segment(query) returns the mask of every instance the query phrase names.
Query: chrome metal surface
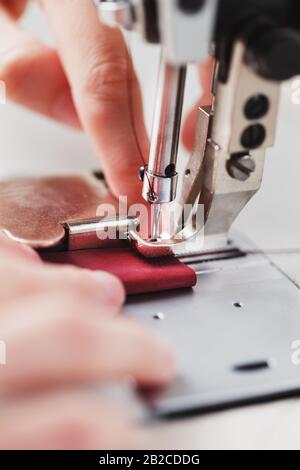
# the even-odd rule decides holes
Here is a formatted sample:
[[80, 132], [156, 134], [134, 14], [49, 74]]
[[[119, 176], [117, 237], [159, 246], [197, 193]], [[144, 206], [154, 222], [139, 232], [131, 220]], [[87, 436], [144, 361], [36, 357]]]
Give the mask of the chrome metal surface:
[[181, 65], [194, 62], [197, 63], [206, 60], [209, 49], [213, 31], [217, 4], [217, 0], [211, 0], [204, 2], [202, 8], [192, 14], [188, 13], [180, 8], [179, 0], [159, 0], [157, 3], [158, 9], [159, 25], [161, 37], [161, 41], [166, 59], [171, 63]]
[[[235, 45], [228, 83], [217, 82], [214, 111], [209, 137], [210, 144], [207, 146], [204, 161], [204, 177], [202, 186], [199, 193], [199, 203], [204, 205], [205, 215], [205, 231], [206, 241], [210, 245], [210, 236], [216, 241], [216, 248], [227, 245], [229, 231], [234, 221], [245, 206], [260, 188], [263, 174], [266, 150], [274, 144], [277, 121], [280, 92], [280, 84], [260, 78], [251, 68], [244, 63], [245, 46], [237, 41]], [[227, 166], [232, 156], [241, 153], [247, 153], [254, 163], [253, 170], [244, 181], [232, 178], [227, 170]], [[262, 92], [268, 99], [270, 104], [269, 112], [258, 121], [249, 122], [244, 113], [245, 105], [250, 98]], [[253, 124], [259, 123], [265, 128], [265, 138], [261, 144], [254, 149], [247, 149], [242, 144], [241, 137], [246, 129]]]
[[172, 176], [167, 177], [165, 176], [155, 175], [146, 169], [144, 178], [143, 195], [144, 199], [151, 204], [160, 204], [169, 203], [175, 200], [177, 192], [178, 175], [177, 173]]
[[[126, 307], [127, 314], [149, 325], [174, 345], [178, 366], [176, 379], [172, 386], [163, 392], [144, 397], [148, 406], [156, 416], [211, 410], [234, 405], [281, 397], [300, 391], [300, 381], [299, 368], [292, 363], [292, 343], [300, 337], [300, 289], [262, 254], [244, 257], [201, 263], [194, 266], [198, 274], [198, 282], [195, 289], [181, 292], [131, 298]], [[247, 251], [251, 245], [237, 237], [234, 243]], [[157, 313], [164, 314], [161, 321], [154, 320]]]
[[149, 30], [157, 29], [160, 36], [160, 42], [163, 49], [166, 60], [174, 65], [178, 66], [193, 62], [200, 62], [205, 60], [208, 52], [213, 30], [216, 12], [217, 0], [212, 0], [206, 1], [200, 9], [191, 14], [180, 7], [178, 0], [157, 0], [157, 18], [149, 15], [146, 11], [144, 0], [112, 0], [108, 1], [94, 0], [95, 5], [99, 8], [99, 14], [101, 21], [111, 26], [118, 25], [128, 30], [136, 29], [145, 40], [149, 40], [148, 33]]
[[101, 22], [111, 27], [118, 26], [122, 27], [128, 30], [133, 29], [135, 20], [134, 11], [134, 5], [132, 0], [110, 0], [106, 1], [100, 0], [93, 0], [98, 9]]
[[233, 178], [243, 182], [247, 180], [255, 170], [256, 166], [254, 160], [248, 155], [241, 155], [231, 157], [227, 164], [227, 168], [230, 175]]
[[176, 167], [181, 124], [186, 75], [186, 67], [178, 67], [165, 63], [164, 56], [161, 63], [157, 95], [157, 99], [152, 132], [151, 146], [149, 160], [144, 179], [143, 196], [148, 202], [160, 204], [172, 202], [176, 196], [177, 176]]
[[203, 174], [204, 168], [203, 163], [207, 146], [208, 134], [210, 124], [212, 116], [212, 111], [211, 106], [200, 107], [198, 112], [196, 128], [196, 138], [195, 147], [185, 170], [184, 181], [183, 187], [179, 202], [182, 206], [185, 204], [191, 204], [193, 207], [199, 198], [199, 192], [202, 185]]
[[[245, 61], [246, 46], [237, 40], [233, 47], [227, 82], [219, 80], [219, 67], [216, 63], [213, 85], [214, 101], [212, 107], [199, 110], [196, 148], [186, 171], [181, 204], [192, 204], [190, 221], [194, 222], [198, 204], [204, 206], [205, 245], [201, 236], [187, 254], [215, 251], [225, 251], [228, 247], [228, 234], [233, 223], [245, 206], [260, 188], [263, 172], [266, 149], [273, 145], [276, 127], [280, 89], [279, 83], [261, 78]], [[176, 167], [186, 74], [186, 67], [195, 51], [201, 49], [200, 42], [194, 40], [200, 33], [199, 22], [209, 10], [209, 27], [205, 29], [206, 33], [213, 23], [216, 2], [207, 2], [205, 7], [189, 15], [181, 9], [178, 2], [174, 0], [157, 1], [159, 27], [163, 49], [149, 163], [144, 175], [143, 197], [152, 204], [167, 204], [175, 200], [178, 178]], [[184, 254], [186, 240], [194, 239], [200, 228], [193, 227], [188, 235], [184, 234], [182, 246], [171, 233], [169, 239], [157, 241], [150, 250], [150, 241], [133, 238], [141, 252], [160, 253], [164, 242], [167, 252]], [[247, 103], [257, 96], [264, 96], [269, 104], [264, 115], [255, 121], [245, 111]], [[159, 220], [156, 216], [152, 229], [152, 235], [158, 235]], [[142, 2], [136, 1], [133, 5], [138, 12], [138, 5], [143, 10]], [[178, 228], [179, 234], [184, 227], [180, 224]], [[141, 17], [138, 13], [136, 19], [138, 23]], [[257, 141], [257, 132], [262, 134]], [[156, 210], [156, 215], [161, 211]]]
[[70, 250], [77, 250], [93, 248], [105, 248], [111, 246], [116, 246], [118, 242], [127, 241], [129, 232], [132, 231], [137, 232], [139, 227], [139, 222], [136, 218], [130, 217], [119, 217], [121, 218], [107, 219], [100, 219], [98, 218], [64, 223], [67, 234], [67, 248]]
[[[138, 253], [147, 258], [153, 258], [174, 255], [178, 257], [185, 255], [190, 255], [191, 256], [195, 253], [199, 254], [203, 250], [199, 250], [200, 240], [203, 240], [203, 226], [199, 224], [199, 228], [195, 228], [192, 224], [188, 224], [179, 232], [172, 237], [167, 239], [158, 237], [153, 239], [145, 240], [134, 230], [130, 230], [128, 233], [128, 239], [132, 246]], [[196, 244], [197, 237], [199, 237], [199, 242]]]
[[[260, 188], [263, 174], [266, 150], [274, 144], [281, 84], [260, 78], [244, 61], [245, 47], [243, 43], [237, 42], [234, 48], [228, 81], [224, 83], [216, 79], [214, 80], [215, 98], [212, 108], [200, 109], [196, 132], [197, 138], [195, 150], [186, 170], [186, 180], [181, 201], [182, 205], [189, 203], [193, 206], [191, 221], [195, 220], [194, 211], [198, 210], [199, 205], [204, 208], [204, 245], [203, 236], [199, 237], [199, 242], [189, 246], [187, 254], [216, 251], [222, 252], [228, 248], [228, 238], [232, 224], [246, 205]], [[263, 94], [267, 98], [270, 105], [267, 113], [254, 123], [245, 116], [245, 106], [249, 99], [259, 94]], [[264, 131], [264, 137], [255, 148], [244, 148], [245, 141], [242, 137], [249, 128], [259, 125]], [[173, 253], [184, 255], [185, 246], [167, 239], [165, 243]], [[202, 232], [194, 228], [192, 237], [195, 241], [195, 234]], [[179, 226], [179, 232], [183, 227]]]
[[159, 204], [154, 204], [153, 207], [154, 208], [153, 217], [152, 229], [151, 238], [152, 240], [156, 240], [159, 238], [160, 234], [160, 223], [161, 209], [161, 205]]

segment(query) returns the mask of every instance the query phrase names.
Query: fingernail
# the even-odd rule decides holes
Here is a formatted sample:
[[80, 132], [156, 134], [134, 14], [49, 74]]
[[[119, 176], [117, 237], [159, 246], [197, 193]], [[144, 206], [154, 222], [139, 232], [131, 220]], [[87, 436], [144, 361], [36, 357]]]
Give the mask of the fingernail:
[[81, 128], [81, 124], [74, 104], [71, 94], [70, 90], [66, 90], [57, 98], [53, 105], [52, 112], [53, 118], [70, 126], [77, 128]]
[[123, 285], [119, 279], [109, 273], [97, 271], [91, 271], [91, 275], [96, 282], [99, 283], [99, 289], [105, 292], [106, 297], [109, 302], [119, 306], [123, 305], [126, 297], [125, 292]]

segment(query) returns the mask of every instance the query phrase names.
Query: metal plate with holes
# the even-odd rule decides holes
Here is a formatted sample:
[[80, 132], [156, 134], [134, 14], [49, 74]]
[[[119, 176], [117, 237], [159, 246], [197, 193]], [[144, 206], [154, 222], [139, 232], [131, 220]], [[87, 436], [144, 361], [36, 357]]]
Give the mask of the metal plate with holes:
[[150, 399], [150, 405], [156, 415], [167, 415], [195, 411], [204, 411], [238, 404], [283, 396], [300, 390], [300, 367], [293, 365], [291, 344], [300, 337], [300, 291], [286, 275], [262, 255], [255, 254], [244, 257], [198, 264], [198, 286], [192, 291], [147, 296], [131, 299], [127, 306], [128, 315], [135, 317], [148, 323], [160, 333], [174, 344], [177, 356], [178, 370], [176, 381], [171, 388]]

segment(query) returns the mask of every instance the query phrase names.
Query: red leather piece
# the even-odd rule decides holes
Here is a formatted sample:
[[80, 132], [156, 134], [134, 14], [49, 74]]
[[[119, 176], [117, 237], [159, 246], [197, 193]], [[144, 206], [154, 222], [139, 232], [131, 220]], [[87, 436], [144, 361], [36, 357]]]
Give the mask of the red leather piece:
[[112, 249], [49, 253], [42, 253], [42, 259], [48, 262], [62, 264], [69, 264], [95, 271], [100, 270], [108, 272], [118, 277], [124, 284], [126, 291], [128, 295], [154, 292], [193, 287], [197, 280], [195, 272], [190, 268], [175, 258], [171, 257], [156, 259], [145, 259], [137, 255], [128, 248], [114, 248]]

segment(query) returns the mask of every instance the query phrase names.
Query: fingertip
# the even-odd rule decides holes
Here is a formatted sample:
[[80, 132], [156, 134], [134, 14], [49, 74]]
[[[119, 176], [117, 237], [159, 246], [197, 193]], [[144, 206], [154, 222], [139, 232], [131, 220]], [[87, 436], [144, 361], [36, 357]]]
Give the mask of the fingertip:
[[67, 125], [76, 129], [82, 129], [81, 124], [71, 93], [72, 92], [68, 89], [62, 92], [54, 101], [52, 108], [52, 115], [54, 119], [59, 121]]
[[176, 371], [176, 358], [174, 349], [169, 341], [160, 338], [157, 342], [157, 346], [158, 368], [158, 375], [157, 377], [161, 385], [167, 385], [174, 379]]
[[5, 8], [12, 17], [12, 18], [17, 19], [23, 14], [26, 8], [27, 4], [26, 0], [5, 0], [1, 3], [3, 3], [2, 7]]
[[125, 301], [126, 297], [125, 289], [121, 281], [116, 277], [109, 273], [101, 271], [91, 271], [90, 274], [97, 283], [99, 283], [99, 288], [103, 289], [107, 298], [109, 302], [119, 307], [123, 305]]
[[17, 256], [30, 260], [30, 261], [41, 262], [41, 260], [38, 254], [34, 249], [27, 245], [15, 241], [11, 238], [6, 230], [0, 230], [0, 243], [4, 250], [8, 250]]
[[176, 358], [174, 349], [171, 343], [166, 339], [149, 332], [140, 329], [141, 325], [137, 325], [138, 330], [136, 330], [143, 345], [142, 349], [144, 354], [141, 357], [142, 362], [138, 364], [137, 378], [142, 386], [159, 387], [164, 387], [170, 384], [174, 378], [176, 373]]

